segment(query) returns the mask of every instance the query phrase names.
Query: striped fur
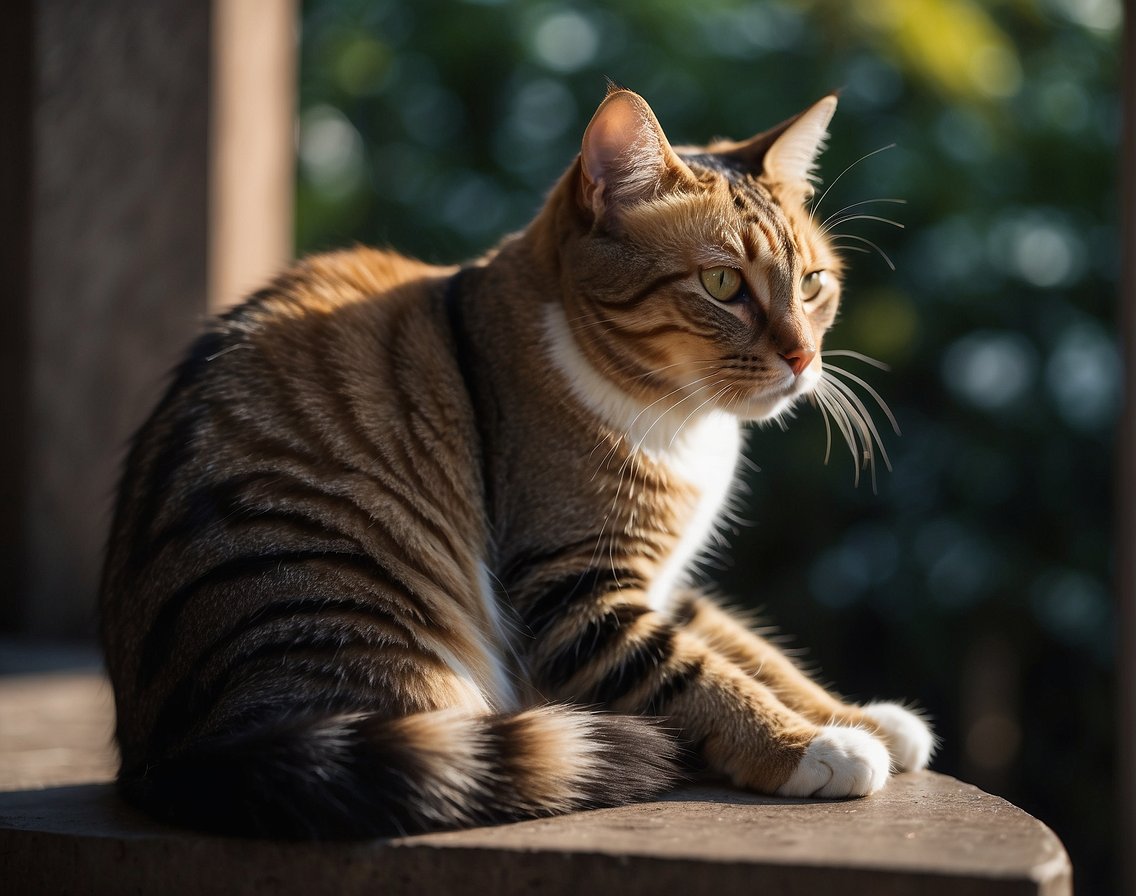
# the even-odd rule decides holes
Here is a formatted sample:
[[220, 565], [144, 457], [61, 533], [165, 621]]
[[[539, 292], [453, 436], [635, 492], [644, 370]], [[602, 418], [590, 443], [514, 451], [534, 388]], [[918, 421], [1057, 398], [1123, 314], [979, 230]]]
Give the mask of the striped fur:
[[[683, 571], [707, 541], [728, 495], [738, 448], [738, 421], [767, 419], [787, 409], [816, 384], [819, 346], [839, 303], [839, 261], [802, 205], [806, 179], [832, 106], [829, 100], [752, 142], [675, 152], [640, 97], [615, 90], [598, 110], [577, 158], [530, 227], [460, 273], [365, 248], [308, 257], [211, 326], [197, 341], [128, 455], [101, 588], [102, 634], [116, 697], [121, 789], [133, 802], [170, 821], [236, 834], [305, 838], [359, 837], [495, 822], [648, 798], [676, 780], [681, 750], [741, 785], [763, 791], [855, 795], [880, 786], [880, 734], [913, 766], [929, 752], [890, 731], [911, 723], [896, 707], [863, 712], [814, 685], [773, 647], [705, 598], [682, 591]], [[723, 264], [743, 273], [747, 294], [729, 305], [709, 297], [699, 271]], [[833, 275], [820, 297], [802, 296], [802, 276], [817, 269]], [[831, 726], [858, 726], [869, 749]]]

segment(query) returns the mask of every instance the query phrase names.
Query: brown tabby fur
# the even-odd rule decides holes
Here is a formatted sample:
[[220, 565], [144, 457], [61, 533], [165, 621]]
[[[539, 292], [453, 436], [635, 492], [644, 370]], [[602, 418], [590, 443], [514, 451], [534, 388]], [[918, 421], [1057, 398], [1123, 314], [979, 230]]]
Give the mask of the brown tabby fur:
[[[700, 512], [701, 486], [670, 461], [669, 445], [648, 451], [581, 397], [550, 347], [549, 314], [561, 313], [579, 352], [613, 389], [642, 408], [676, 406], [667, 431], [679, 446], [711, 407], [751, 417], [750, 396], [784, 379], [794, 356], [812, 360], [839, 304], [839, 261], [806, 210], [804, 181], [779, 182], [760, 166], [790, 122], [748, 143], [671, 151], [642, 99], [616, 90], [597, 114], [622, 112], [640, 141], [610, 159], [602, 183], [578, 157], [531, 226], [461, 273], [362, 247], [308, 258], [221, 319], [201, 338], [135, 443], [126, 467], [101, 591], [102, 631], [116, 696], [123, 791], [162, 818], [223, 831], [296, 837], [358, 836], [496, 821], [644, 798], [668, 787], [676, 775], [677, 746], [742, 787], [774, 793], [793, 775], [822, 726], [837, 722], [889, 734], [804, 676], [783, 654], [709, 599], [675, 586], [660, 606], [650, 589]], [[699, 292], [698, 269], [717, 264], [738, 267], [767, 302], [723, 306]], [[794, 288], [804, 273], [818, 268], [832, 274], [831, 292], [807, 311]], [[713, 372], [713, 387], [701, 393], [689, 383]]]

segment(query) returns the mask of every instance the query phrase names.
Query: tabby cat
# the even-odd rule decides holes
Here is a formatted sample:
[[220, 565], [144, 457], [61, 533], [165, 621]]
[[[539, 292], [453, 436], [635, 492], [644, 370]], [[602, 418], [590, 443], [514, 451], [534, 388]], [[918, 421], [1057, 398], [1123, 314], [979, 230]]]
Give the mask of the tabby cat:
[[812, 682], [780, 651], [683, 578], [730, 496], [742, 422], [774, 419], [816, 389], [822, 378], [819, 345], [837, 313], [841, 260], [808, 209], [812, 171], [837, 101], [831, 96], [751, 140], [673, 149], [643, 98], [613, 87], [584, 132], [581, 151], [528, 228], [461, 269], [435, 267], [388, 252], [362, 248], [307, 257], [212, 325], [195, 345], [129, 452], [101, 589], [101, 628], [116, 698], [121, 788], [128, 799], [160, 818], [213, 831], [289, 838], [354, 838], [496, 822], [640, 800], [662, 792], [694, 764], [757, 792], [798, 797], [860, 797], [883, 787], [891, 769], [921, 769], [932, 752], [933, 736], [922, 718], [897, 704], [849, 705]]

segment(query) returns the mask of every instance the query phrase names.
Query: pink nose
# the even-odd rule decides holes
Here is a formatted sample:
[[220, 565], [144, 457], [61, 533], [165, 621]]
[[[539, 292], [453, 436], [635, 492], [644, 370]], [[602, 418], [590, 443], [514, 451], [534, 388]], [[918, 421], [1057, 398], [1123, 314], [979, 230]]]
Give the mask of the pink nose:
[[799, 376], [807, 368], [814, 358], [816, 354], [815, 349], [810, 346], [798, 346], [790, 350], [779, 353], [789, 366], [795, 376]]

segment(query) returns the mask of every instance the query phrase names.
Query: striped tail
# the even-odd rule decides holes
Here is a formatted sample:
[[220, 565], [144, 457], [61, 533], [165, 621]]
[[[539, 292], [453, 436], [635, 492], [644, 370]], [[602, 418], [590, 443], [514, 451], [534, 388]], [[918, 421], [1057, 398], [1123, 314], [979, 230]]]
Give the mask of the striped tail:
[[675, 741], [650, 720], [551, 706], [506, 716], [471, 716], [450, 710], [390, 719], [364, 714], [295, 718], [250, 733], [200, 741], [175, 757], [119, 774], [120, 787], [131, 802], [168, 822], [226, 834], [293, 839], [352, 839], [490, 824], [644, 800], [667, 789], [677, 777]]

